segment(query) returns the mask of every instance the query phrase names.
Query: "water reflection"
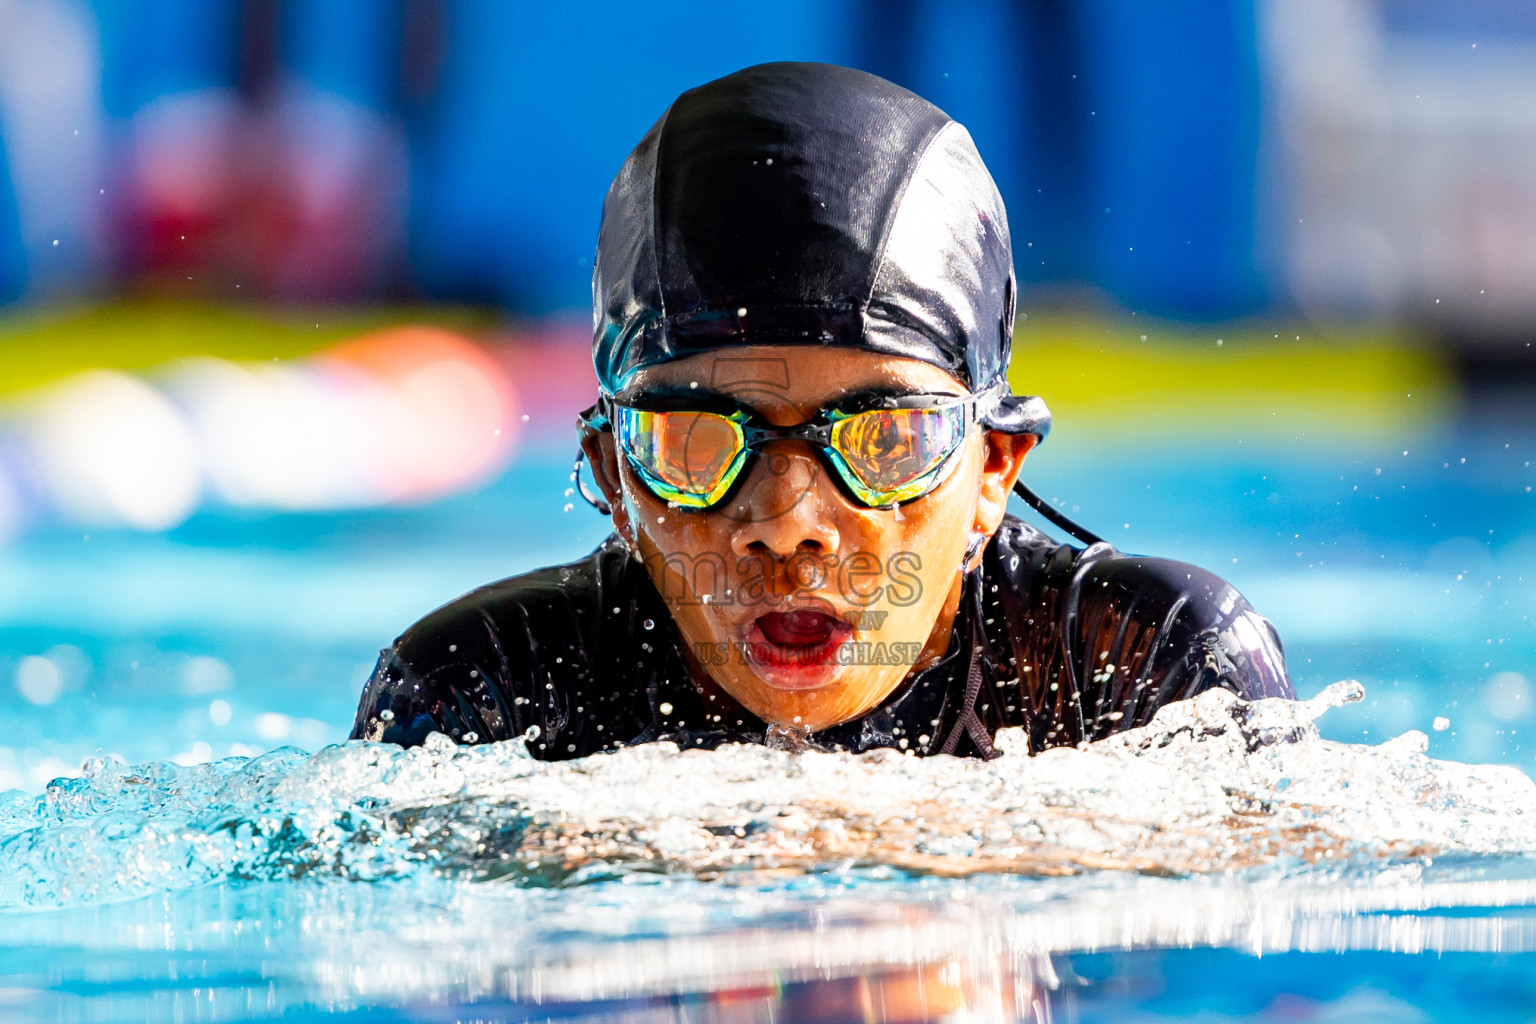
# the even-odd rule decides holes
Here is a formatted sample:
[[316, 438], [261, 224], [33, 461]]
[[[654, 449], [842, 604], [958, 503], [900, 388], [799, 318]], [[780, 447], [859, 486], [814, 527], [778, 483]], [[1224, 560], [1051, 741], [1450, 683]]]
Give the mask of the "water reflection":
[[[1454, 1006], [1461, 1012], [1536, 984], [1536, 865], [1512, 861], [1501, 866], [1509, 878], [1489, 879], [1489, 865], [1439, 869], [1440, 880], [1402, 885], [1362, 878], [1349, 885], [1297, 888], [1244, 882], [1111, 876], [1061, 879], [912, 879], [880, 885], [822, 882], [750, 889], [683, 881], [559, 891], [452, 882], [221, 884], [122, 903], [5, 915], [0, 937], [0, 1015], [7, 1019], [232, 1021], [263, 1017], [406, 1021], [996, 1021], [1111, 1020], [1154, 1004], [1175, 1017], [1208, 999], [1243, 1002], [1247, 1019], [1311, 1019], [1323, 1004]], [[1467, 975], [1484, 987], [1469, 995]]]
[[999, 957], [996, 962], [957, 962], [878, 969], [850, 977], [815, 977], [781, 983], [604, 1003], [524, 1005], [507, 1006], [506, 1017], [485, 1016], [485, 1005], [474, 1007], [476, 1018], [518, 1020], [659, 1022], [700, 1021], [722, 1024], [753, 1024], [791, 1021], [803, 1024], [847, 1024], [851, 1022], [890, 1024], [920, 1024], [932, 1021], [976, 1021], [1044, 1024], [1053, 1020], [1052, 990], [1058, 982], [1049, 959], [1017, 961]]

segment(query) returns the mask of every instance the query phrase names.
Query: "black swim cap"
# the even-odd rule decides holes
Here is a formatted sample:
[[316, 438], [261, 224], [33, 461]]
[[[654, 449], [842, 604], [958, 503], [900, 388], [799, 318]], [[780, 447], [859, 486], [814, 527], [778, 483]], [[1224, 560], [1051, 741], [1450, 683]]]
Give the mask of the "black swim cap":
[[1042, 401], [1010, 395], [1006, 380], [1012, 337], [1015, 291], [1008, 226], [1002, 200], [967, 131], [928, 101], [881, 78], [852, 69], [817, 63], [773, 63], [751, 67], [682, 94], [630, 154], [606, 196], [594, 270], [594, 362], [600, 385], [612, 395], [633, 370], [725, 345], [818, 344], [855, 347], [922, 360], [948, 371], [976, 392], [995, 392], [982, 418], [993, 429], [1044, 436], [1050, 423]]

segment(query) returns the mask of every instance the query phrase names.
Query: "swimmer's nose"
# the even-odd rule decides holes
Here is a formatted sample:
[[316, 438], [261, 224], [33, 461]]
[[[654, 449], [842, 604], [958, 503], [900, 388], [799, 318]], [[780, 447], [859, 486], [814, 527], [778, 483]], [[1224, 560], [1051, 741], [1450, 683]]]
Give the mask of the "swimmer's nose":
[[807, 549], [819, 555], [836, 555], [840, 546], [840, 535], [823, 495], [820, 461], [800, 444], [779, 442], [763, 453], [734, 500], [724, 510], [739, 523], [732, 536], [732, 549], [738, 557], [753, 553], [769, 553], [782, 560]]

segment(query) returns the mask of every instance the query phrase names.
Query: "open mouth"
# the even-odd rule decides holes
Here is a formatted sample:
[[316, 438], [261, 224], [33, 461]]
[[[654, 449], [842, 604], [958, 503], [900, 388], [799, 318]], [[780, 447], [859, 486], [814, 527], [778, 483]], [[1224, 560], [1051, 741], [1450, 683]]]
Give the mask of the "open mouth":
[[837, 668], [836, 650], [853, 635], [853, 627], [826, 611], [804, 608], [786, 612], [767, 613], [754, 620], [748, 638], [748, 652], [753, 663], [776, 677], [784, 676], [805, 677], [801, 685], [811, 681], [808, 677], [824, 675]]

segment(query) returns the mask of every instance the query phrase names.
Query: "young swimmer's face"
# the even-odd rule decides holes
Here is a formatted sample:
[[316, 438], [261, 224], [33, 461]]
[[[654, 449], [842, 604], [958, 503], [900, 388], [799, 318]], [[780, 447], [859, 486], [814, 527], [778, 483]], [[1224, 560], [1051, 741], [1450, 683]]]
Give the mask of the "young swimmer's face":
[[[762, 447], [727, 500], [707, 510], [673, 506], [653, 493], [616, 449], [612, 432], [596, 435], [587, 443], [597, 477], [613, 508], [614, 526], [643, 560], [678, 625], [686, 656], [714, 714], [731, 725], [732, 699], [768, 723], [815, 731], [858, 716], [879, 704], [908, 674], [945, 654], [961, 591], [962, 563], [973, 536], [990, 537], [1003, 518], [1008, 496], [1033, 438], [995, 433], [975, 425], [955, 452], [953, 468], [936, 489], [895, 508], [865, 508], [842, 491], [811, 441], [775, 440]], [[775, 428], [799, 425], [853, 397], [870, 393], [967, 396], [966, 387], [942, 369], [921, 361], [846, 348], [755, 346], [712, 351], [638, 371], [617, 397], [620, 404], [643, 403], [647, 395], [699, 393], [701, 409], [727, 396]]]

